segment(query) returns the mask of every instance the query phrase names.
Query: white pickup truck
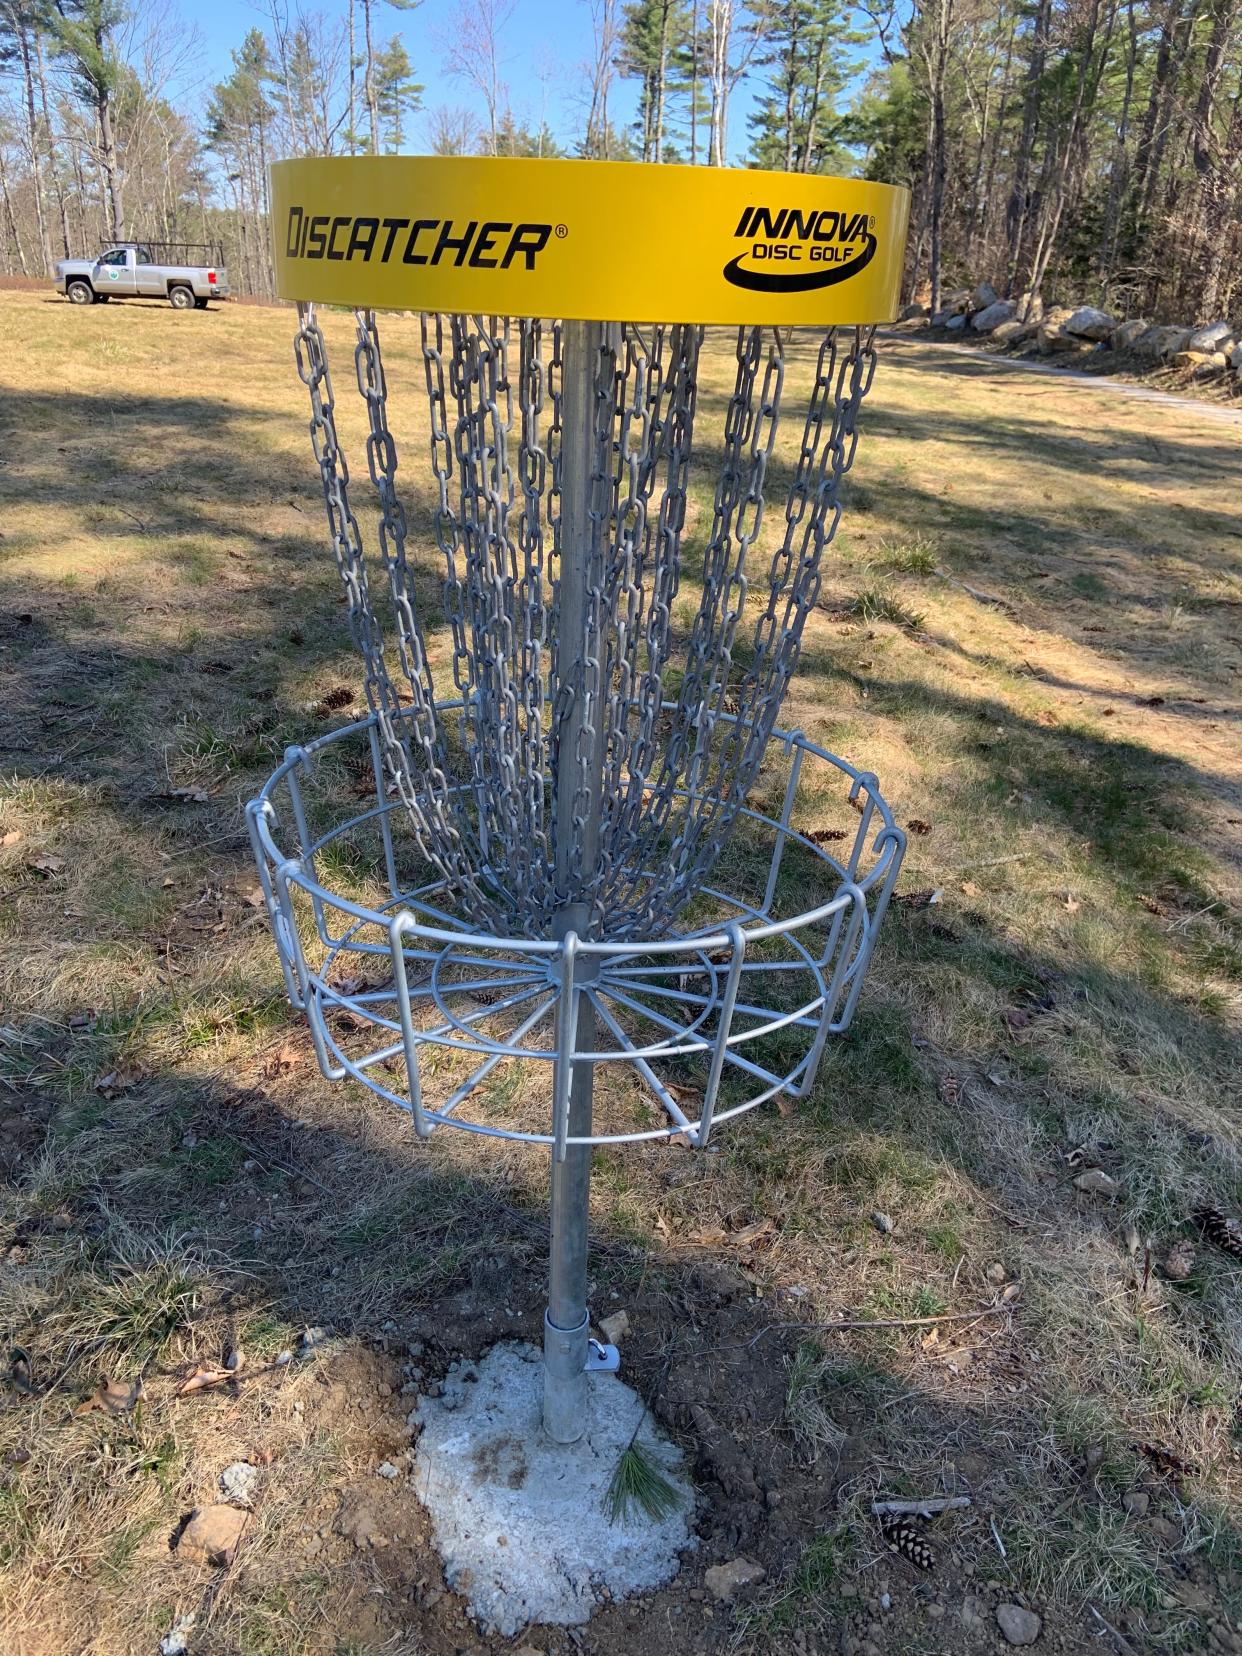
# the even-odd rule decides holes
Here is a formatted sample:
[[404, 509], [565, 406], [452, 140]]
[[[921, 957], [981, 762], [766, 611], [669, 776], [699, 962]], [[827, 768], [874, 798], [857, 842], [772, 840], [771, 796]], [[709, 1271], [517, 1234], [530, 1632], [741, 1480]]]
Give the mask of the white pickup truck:
[[[105, 302], [114, 298], [152, 297], [165, 298], [175, 309], [206, 308], [210, 299], [227, 298], [229, 291], [225, 270], [211, 257], [217, 250], [205, 245], [146, 242], [127, 242], [114, 245], [94, 260], [64, 260], [56, 265], [56, 289], [78, 305]], [[194, 255], [204, 255], [203, 263], [195, 261]]]

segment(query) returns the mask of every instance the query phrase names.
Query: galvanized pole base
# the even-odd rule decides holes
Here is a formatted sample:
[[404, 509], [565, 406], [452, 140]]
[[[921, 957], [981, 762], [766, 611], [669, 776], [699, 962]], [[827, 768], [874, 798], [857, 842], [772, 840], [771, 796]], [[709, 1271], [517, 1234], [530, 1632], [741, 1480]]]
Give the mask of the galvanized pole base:
[[[543, 1417], [545, 1430], [555, 1442], [577, 1442], [586, 1428], [589, 1353], [587, 1296], [589, 1180], [592, 1151], [590, 1144], [569, 1144], [563, 1160], [552, 1159], [549, 1303], [545, 1315], [544, 1338], [545, 1371]], [[557, 1062], [573, 1064], [569, 1093], [569, 1137], [591, 1136], [593, 1064], [573, 1062], [572, 1053], [563, 1053]], [[579, 994], [574, 1029], [573, 1051], [592, 1051], [595, 1037], [595, 1014], [588, 997]]]
[[[601, 647], [598, 607], [593, 615], [589, 600], [598, 527], [591, 519], [592, 474], [595, 466], [594, 384], [606, 326], [597, 323], [565, 322], [563, 337], [563, 424], [561, 474], [562, 515], [560, 556], [561, 684], [571, 690], [557, 732], [557, 802], [555, 856], [558, 887], [568, 893], [591, 879], [597, 856], [602, 784], [602, 733], [598, 676]], [[544, 1427], [550, 1437], [558, 1443], [575, 1443], [586, 1429], [588, 1380], [587, 1235], [591, 1147], [572, 1143], [552, 1158], [549, 1304], [545, 1316]], [[591, 1137], [593, 1064], [574, 1062], [574, 1053], [595, 1050], [595, 1013], [588, 996], [578, 993], [571, 1025], [573, 1041], [558, 1056], [557, 1067], [569, 1065], [568, 1139]], [[556, 921], [559, 935], [585, 934], [590, 924], [590, 903], [569, 900]], [[593, 745], [582, 774], [579, 761], [588, 745]], [[571, 670], [565, 653], [573, 650], [577, 667]], [[554, 1077], [554, 1086], [564, 1087], [563, 1074]]]

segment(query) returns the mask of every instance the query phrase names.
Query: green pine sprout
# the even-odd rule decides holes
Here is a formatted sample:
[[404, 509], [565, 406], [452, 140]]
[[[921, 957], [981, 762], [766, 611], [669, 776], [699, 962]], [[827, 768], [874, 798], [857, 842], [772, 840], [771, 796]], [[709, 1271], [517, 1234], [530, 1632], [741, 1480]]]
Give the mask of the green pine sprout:
[[610, 1524], [615, 1524], [628, 1516], [632, 1507], [637, 1507], [649, 1520], [656, 1522], [670, 1515], [680, 1504], [680, 1494], [650, 1452], [633, 1439], [620, 1456], [609, 1486], [606, 1499]]

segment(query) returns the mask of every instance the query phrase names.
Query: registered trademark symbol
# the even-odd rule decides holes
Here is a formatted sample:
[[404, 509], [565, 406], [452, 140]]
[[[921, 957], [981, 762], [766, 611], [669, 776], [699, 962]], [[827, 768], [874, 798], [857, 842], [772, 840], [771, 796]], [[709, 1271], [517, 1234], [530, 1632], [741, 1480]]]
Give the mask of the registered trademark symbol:
[[558, 223], [555, 227], [555, 234], [558, 239], [565, 239], [568, 235], [568, 226], [564, 223]]

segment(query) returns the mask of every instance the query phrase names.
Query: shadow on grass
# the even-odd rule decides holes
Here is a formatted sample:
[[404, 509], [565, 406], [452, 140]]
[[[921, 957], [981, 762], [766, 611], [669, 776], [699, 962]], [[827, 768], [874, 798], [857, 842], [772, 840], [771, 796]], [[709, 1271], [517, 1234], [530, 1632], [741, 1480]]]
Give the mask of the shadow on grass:
[[[991, 1291], [952, 1273], [944, 1223], [927, 1231], [941, 1257], [936, 1291], [888, 1268], [901, 1241], [901, 1210], [940, 1179], [948, 1132], [932, 1065], [903, 1018], [866, 1005], [852, 1033], [834, 1047], [815, 1097], [789, 1122], [765, 1113], [722, 1135], [715, 1158], [664, 1148], [598, 1152], [592, 1262], [595, 1312], [626, 1308], [625, 1375], [684, 1446], [695, 1476], [702, 1547], [669, 1589], [634, 1606], [603, 1607], [592, 1623], [591, 1650], [615, 1656], [675, 1625], [680, 1647], [778, 1649], [790, 1626], [842, 1628], [855, 1607], [839, 1590], [885, 1554], [867, 1506], [874, 1496], [915, 1497], [953, 1479], [1008, 1541], [1012, 1576], [1043, 1604], [1055, 1578], [1063, 1595], [1077, 1570], [1093, 1571], [1092, 1591], [1131, 1633], [1159, 1614], [1169, 1581], [1185, 1572], [1178, 1550], [1125, 1520], [1119, 1498], [1141, 1473], [1128, 1423], [1086, 1406], [1028, 1347], [1040, 1336], [1021, 1305], [973, 1334], [968, 1378], [952, 1385], [920, 1363], [924, 1327], [830, 1338], [805, 1327], [808, 1303], [878, 1319], [968, 1309]], [[242, 1628], [280, 1593], [294, 1601], [312, 1591], [337, 1640], [370, 1625], [358, 1600], [381, 1587], [377, 1635], [416, 1634], [432, 1652], [478, 1641], [454, 1597], [438, 1594], [439, 1568], [408, 1486], [378, 1486], [372, 1465], [396, 1455], [408, 1399], [395, 1396], [411, 1367], [426, 1381], [503, 1338], [539, 1341], [547, 1248], [541, 1153], [522, 1152], [520, 1167], [482, 1151], [466, 1170], [413, 1143], [359, 1095], [355, 1126], [346, 1089], [324, 1093], [308, 1068], [308, 1042], [274, 1014], [267, 1028], [281, 1055], [271, 1082], [245, 1086], [168, 1069], [109, 1099], [89, 1091], [62, 1098], [49, 1122], [49, 1159], [24, 1158], [32, 1183], [7, 1187], [11, 1242], [54, 1289], [37, 1315], [15, 1320], [10, 1336], [28, 1355], [37, 1393], [72, 1359], [62, 1397], [143, 1367], [148, 1390], [140, 1421], [53, 1424], [50, 1431], [109, 1438], [136, 1479], [161, 1472], [168, 1433], [209, 1461], [235, 1418], [280, 1460], [320, 1445], [320, 1471], [301, 1486], [280, 1485], [285, 1508], [271, 1519], [214, 1610], [222, 1650], [249, 1650]], [[88, 1305], [122, 1276], [115, 1238], [139, 1239], [194, 1287], [149, 1316], [130, 1292], [128, 1321], [70, 1351], [56, 1337], [66, 1300]], [[773, 1291], [779, 1253], [829, 1219], [866, 1266], [807, 1290]], [[765, 1564], [771, 1584], [741, 1616], [704, 1624], [695, 1593], [704, 1567], [743, 1553]], [[937, 1525], [937, 1587], [953, 1603], [999, 1569], [985, 1525]], [[750, 1193], [728, 1224], [769, 1217], [776, 1225], [759, 1252], [697, 1242], [716, 1184]], [[984, 936], [955, 967], [1046, 990], [1051, 968]], [[982, 1122], [957, 1134], [967, 1176], [989, 1205], [1010, 1200], [1002, 1161]], [[248, 1353], [239, 1381], [176, 1403], [176, 1380], [236, 1343]], [[922, 1617], [913, 1573], [893, 1560], [862, 1580], [895, 1579], [894, 1650], [914, 1647], [901, 1615]], [[186, 1575], [159, 1550], [146, 1556], [140, 1592], [185, 1607]], [[78, 1074], [112, 1063], [128, 1038], [122, 1020], [79, 1037]], [[361, 1560], [347, 1537], [360, 1507], [402, 1533]], [[936, 965], [920, 917], [899, 917], [897, 959]], [[271, 1364], [308, 1327], [334, 1336], [282, 1367]], [[191, 1501], [174, 1480], [160, 1508], [169, 1534]], [[866, 1217], [880, 1204], [899, 1212], [899, 1238], [878, 1237]], [[1045, 1450], [1041, 1463], [1012, 1453], [1015, 1418]], [[791, 1394], [791, 1365], [800, 1357], [814, 1372], [814, 1397]], [[645, 1186], [640, 1209], [619, 1201], [634, 1163]], [[673, 1221], [657, 1243], [648, 1222], [652, 1199]], [[191, 1584], [189, 1605], [213, 1606], [216, 1586]], [[1008, 1422], [997, 1428], [994, 1387], [1011, 1396]], [[45, 1401], [13, 1396], [9, 1411], [43, 1409]], [[1084, 1457], [1099, 1442], [1107, 1458], [1093, 1470]], [[1051, 1150], [1051, 1123], [1034, 1122]], [[958, 1349], [946, 1325], [946, 1360]]]

